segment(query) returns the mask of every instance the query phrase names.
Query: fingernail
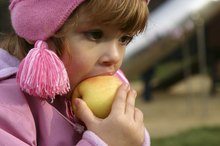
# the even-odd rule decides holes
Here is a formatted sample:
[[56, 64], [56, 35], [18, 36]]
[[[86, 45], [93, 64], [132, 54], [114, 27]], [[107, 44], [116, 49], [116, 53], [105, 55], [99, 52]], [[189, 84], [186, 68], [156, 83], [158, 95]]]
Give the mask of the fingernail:
[[132, 90], [133, 93], [136, 98], [137, 94], [136, 90]]
[[74, 101], [74, 105], [77, 107], [80, 103], [79, 99], [77, 98], [75, 98]]
[[125, 83], [124, 82], [123, 86], [125, 90], [128, 90], [129, 88], [129, 84]]

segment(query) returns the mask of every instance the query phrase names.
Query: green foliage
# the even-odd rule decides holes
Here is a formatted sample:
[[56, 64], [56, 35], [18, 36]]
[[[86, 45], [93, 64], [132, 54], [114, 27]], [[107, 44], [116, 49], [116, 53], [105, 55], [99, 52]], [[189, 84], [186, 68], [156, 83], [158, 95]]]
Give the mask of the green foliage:
[[183, 133], [178, 134], [173, 136], [162, 138], [158, 138], [152, 139], [151, 144], [151, 146], [220, 146], [220, 127], [202, 127], [204, 128], [192, 129]]

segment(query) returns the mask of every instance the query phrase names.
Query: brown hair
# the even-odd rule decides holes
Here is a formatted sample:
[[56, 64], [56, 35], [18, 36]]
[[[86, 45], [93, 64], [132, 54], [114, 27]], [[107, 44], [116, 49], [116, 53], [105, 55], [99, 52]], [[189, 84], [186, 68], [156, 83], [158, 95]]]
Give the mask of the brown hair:
[[[65, 45], [65, 35], [69, 30], [74, 28], [77, 24], [77, 19], [81, 13], [86, 13], [86, 16], [88, 16], [88, 20], [91, 20], [91, 23], [111, 25], [118, 26], [119, 30], [123, 32], [128, 34], [135, 35], [144, 30], [147, 21], [148, 15], [148, 10], [146, 0], [90, 0], [86, 0], [80, 7], [76, 9], [72, 15], [68, 19], [60, 30], [56, 32], [56, 34], [49, 39], [56, 47], [56, 52], [59, 56], [63, 53], [61, 48], [68, 48]], [[9, 36], [7, 40], [3, 42], [3, 47], [7, 49], [10, 53], [20, 59], [24, 58], [30, 49], [34, 47], [23, 39], [13, 34]]]

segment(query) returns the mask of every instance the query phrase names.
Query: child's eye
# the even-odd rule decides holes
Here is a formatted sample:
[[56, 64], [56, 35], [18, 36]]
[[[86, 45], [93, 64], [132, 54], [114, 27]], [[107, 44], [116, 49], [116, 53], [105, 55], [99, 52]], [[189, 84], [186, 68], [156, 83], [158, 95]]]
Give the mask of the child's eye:
[[99, 30], [91, 30], [93, 31], [89, 31], [84, 33], [87, 38], [93, 41], [96, 41], [102, 38], [103, 36], [103, 32]]
[[122, 36], [119, 40], [122, 45], [127, 45], [132, 41], [133, 37], [134, 36]]

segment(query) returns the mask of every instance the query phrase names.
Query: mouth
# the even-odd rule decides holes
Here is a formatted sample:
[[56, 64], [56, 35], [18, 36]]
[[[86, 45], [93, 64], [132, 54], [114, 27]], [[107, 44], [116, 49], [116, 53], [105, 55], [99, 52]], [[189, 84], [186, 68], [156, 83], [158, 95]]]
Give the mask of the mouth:
[[105, 72], [107, 73], [103, 73], [96, 76], [111, 76], [115, 74], [115, 72]]
[[114, 75], [116, 71], [112, 72], [105, 72], [97, 74], [91, 74], [89, 75], [84, 78], [83, 79], [82, 81], [87, 79], [90, 78], [100, 76], [113, 76]]

